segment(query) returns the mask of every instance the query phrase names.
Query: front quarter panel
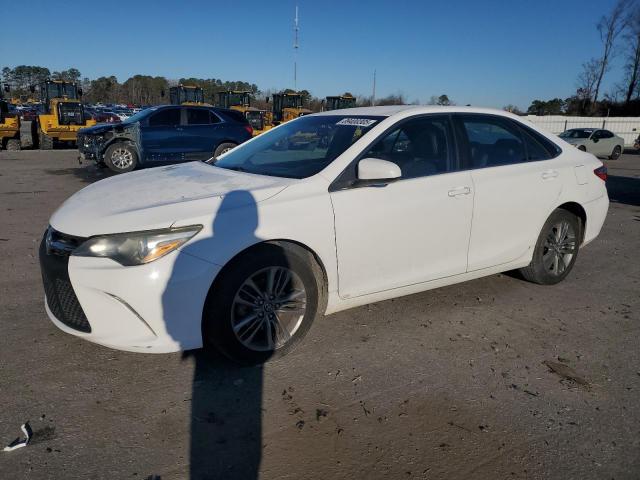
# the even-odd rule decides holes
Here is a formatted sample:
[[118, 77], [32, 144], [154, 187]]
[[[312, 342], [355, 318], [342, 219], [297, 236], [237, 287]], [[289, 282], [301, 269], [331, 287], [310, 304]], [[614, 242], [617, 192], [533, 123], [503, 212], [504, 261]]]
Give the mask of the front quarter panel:
[[337, 289], [337, 275], [333, 213], [328, 192], [328, 182], [321, 177], [317, 176], [293, 183], [276, 195], [261, 202], [255, 202], [251, 192], [243, 190], [232, 191], [223, 198], [218, 212], [211, 216], [204, 216], [178, 221], [174, 226], [197, 224], [203, 225], [203, 230], [191, 241], [182, 248], [184, 252], [222, 267], [242, 251], [258, 243], [274, 240], [287, 240], [301, 244], [314, 252], [325, 268], [330, 291]]

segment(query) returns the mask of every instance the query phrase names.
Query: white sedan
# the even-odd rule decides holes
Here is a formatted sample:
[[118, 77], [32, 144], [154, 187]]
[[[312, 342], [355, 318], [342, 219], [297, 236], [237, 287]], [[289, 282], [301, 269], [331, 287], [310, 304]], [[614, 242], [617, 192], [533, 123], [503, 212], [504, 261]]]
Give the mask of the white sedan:
[[256, 363], [285, 354], [305, 335], [313, 321], [340, 310], [519, 268], [526, 279], [541, 284], [556, 284], [570, 273], [580, 248], [598, 236], [607, 212], [606, 171], [599, 160], [507, 112], [463, 107], [391, 106], [330, 111], [301, 117], [271, 130], [226, 153], [213, 164], [195, 162], [140, 171], [102, 180], [76, 193], [55, 212], [41, 244], [40, 256], [48, 316], [60, 329], [99, 344], [130, 351], [167, 352], [212, 345], [239, 362]]

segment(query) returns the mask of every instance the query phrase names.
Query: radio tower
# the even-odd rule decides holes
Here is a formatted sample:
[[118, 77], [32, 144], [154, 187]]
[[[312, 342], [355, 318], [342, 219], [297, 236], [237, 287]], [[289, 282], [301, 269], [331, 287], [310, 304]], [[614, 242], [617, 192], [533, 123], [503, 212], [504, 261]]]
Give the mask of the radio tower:
[[295, 8], [294, 31], [294, 42], [293, 46], [294, 50], [294, 89], [297, 93], [297, 54], [299, 46], [298, 37], [299, 30], [298, 17], [298, 8], [297, 4]]

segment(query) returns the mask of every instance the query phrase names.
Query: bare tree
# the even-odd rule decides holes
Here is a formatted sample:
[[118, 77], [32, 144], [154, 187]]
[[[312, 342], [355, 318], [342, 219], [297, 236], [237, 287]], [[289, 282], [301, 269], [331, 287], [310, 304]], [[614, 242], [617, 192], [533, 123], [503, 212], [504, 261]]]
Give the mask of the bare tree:
[[582, 64], [582, 71], [578, 77], [577, 84], [577, 90], [576, 95], [581, 103], [581, 111], [585, 112], [588, 105], [595, 103], [595, 90], [599, 75], [602, 70], [601, 61], [602, 60], [593, 58], [591, 60]]
[[593, 105], [597, 102], [603, 77], [608, 69], [609, 65], [617, 38], [625, 29], [628, 21], [627, 17], [630, 7], [636, 1], [632, 0], [618, 0], [613, 9], [608, 15], [603, 15], [597, 25], [597, 28], [600, 35], [603, 46], [603, 50], [602, 55], [599, 60], [599, 68], [597, 78], [594, 86]]
[[625, 103], [629, 104], [635, 92], [638, 90], [640, 73], [640, 5], [636, 4], [630, 16], [627, 26], [627, 30], [624, 36], [624, 39], [627, 46], [626, 57], [627, 62], [625, 66], [626, 72], [626, 82]]

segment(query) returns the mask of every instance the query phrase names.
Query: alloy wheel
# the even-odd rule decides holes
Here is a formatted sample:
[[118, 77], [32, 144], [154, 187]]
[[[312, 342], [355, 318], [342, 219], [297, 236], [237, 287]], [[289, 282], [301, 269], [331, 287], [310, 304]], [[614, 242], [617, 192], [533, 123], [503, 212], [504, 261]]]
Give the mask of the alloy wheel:
[[560, 221], [553, 224], [545, 240], [543, 247], [543, 257], [542, 255], [543, 264], [547, 272], [555, 276], [561, 276], [567, 269], [571, 263], [576, 251], [576, 233], [572, 225], [566, 221]]
[[111, 163], [116, 167], [120, 169], [126, 169], [130, 167], [133, 163], [133, 156], [131, 151], [125, 148], [120, 147], [115, 149], [112, 153], [111, 158]]
[[271, 351], [283, 347], [293, 336], [300, 327], [306, 311], [307, 293], [299, 276], [287, 267], [273, 266], [259, 270], [246, 279], [235, 294], [231, 311], [231, 325], [236, 338], [246, 347], [254, 351]]

